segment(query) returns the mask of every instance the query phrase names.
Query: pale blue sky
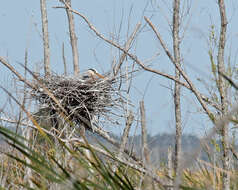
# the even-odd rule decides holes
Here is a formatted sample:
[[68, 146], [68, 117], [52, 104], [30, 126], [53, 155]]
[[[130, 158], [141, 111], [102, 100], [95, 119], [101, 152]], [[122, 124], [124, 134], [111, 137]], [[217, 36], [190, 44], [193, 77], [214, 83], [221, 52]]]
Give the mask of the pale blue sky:
[[[171, 4], [167, 4], [165, 0], [94, 0], [80, 1], [72, 0], [72, 4], [73, 8], [84, 14], [96, 27], [99, 31], [107, 37], [111, 37], [113, 33], [119, 36], [122, 44], [131, 33], [138, 22], [144, 24], [143, 15], [149, 17], [153, 16], [151, 20], [158, 28], [164, 40], [167, 44], [170, 50], [172, 50], [171, 32], [167, 22], [171, 22]], [[1, 2], [0, 19], [1, 26], [0, 45], [0, 56], [7, 56], [11, 64], [20, 71], [23, 69], [16, 62], [24, 62], [24, 54], [25, 48], [28, 48], [29, 54], [29, 64], [31, 69], [42, 64], [43, 54], [41, 35], [40, 5], [38, 0], [27, 0], [17, 1], [10, 0]], [[191, 4], [191, 18], [186, 16], [184, 27], [189, 21], [185, 34], [181, 48], [185, 69], [199, 89], [206, 92], [202, 85], [196, 81], [198, 76], [205, 80], [209, 81], [209, 67], [208, 46], [207, 41], [210, 27], [213, 23], [219, 32], [219, 17], [218, 6], [215, 0], [210, 0], [190, 1], [184, 0], [185, 4], [185, 8]], [[145, 100], [148, 130], [152, 134], [163, 132], [173, 133], [174, 129], [173, 102], [171, 90], [172, 82], [159, 76], [154, 75], [150, 73], [140, 73], [133, 82], [132, 92], [130, 96], [135, 106], [133, 109], [135, 113], [138, 108], [138, 101], [142, 99], [142, 94], [149, 82], [149, 85], [145, 95]], [[117, 52], [107, 44], [99, 39], [89, 30], [87, 26], [79, 17], [75, 15], [76, 29], [78, 40], [80, 67], [83, 70], [93, 67], [102, 73], [110, 70], [113, 57]], [[47, 2], [51, 53], [51, 67], [54, 72], [59, 73], [63, 73], [62, 57], [61, 52], [62, 43], [64, 43], [67, 60], [70, 70], [72, 73], [71, 56], [71, 51], [69, 43], [68, 28], [65, 11], [62, 9], [53, 9], [54, 6], [61, 5], [55, 0], [48, 0]], [[174, 70], [172, 65], [166, 56], [150, 28], [146, 26], [139, 35], [132, 51], [137, 55], [140, 60], [144, 61], [149, 59], [159, 52], [159, 56], [154, 59], [149, 63], [152, 67], [168, 73], [173, 74]], [[197, 112], [200, 107], [192, 94], [183, 88], [183, 98], [182, 102], [183, 108], [183, 112], [184, 132], [201, 134], [209, 128], [208, 119]], [[226, 55], [231, 51], [231, 63], [236, 65], [235, 54], [238, 48], [238, 26], [237, 22], [238, 18], [238, 3], [236, 0], [226, 1], [229, 25], [228, 26], [228, 39]], [[0, 80], [3, 85], [8, 88], [13, 88], [13, 83], [9, 80], [13, 77], [7, 69], [0, 65], [0, 69], [1, 73]], [[118, 129], [108, 128], [112, 130], [121, 132], [123, 128]], [[120, 36], [119, 34], [120, 23], [122, 23], [121, 27]], [[0, 105], [3, 105], [4, 101], [3, 97]], [[131, 64], [130, 59], [127, 64]]]

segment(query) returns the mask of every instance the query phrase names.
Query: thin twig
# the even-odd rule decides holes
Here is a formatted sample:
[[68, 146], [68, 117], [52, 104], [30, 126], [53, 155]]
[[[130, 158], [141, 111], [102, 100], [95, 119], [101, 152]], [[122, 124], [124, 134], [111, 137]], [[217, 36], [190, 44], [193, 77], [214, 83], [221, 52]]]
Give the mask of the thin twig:
[[[178, 83], [187, 88], [193, 92], [194, 92], [197, 98], [206, 112], [207, 112], [210, 118], [213, 119], [214, 117], [203, 101], [203, 99], [209, 100], [204, 96], [198, 91], [196, 89], [192, 83], [184, 72], [181, 68], [178, 69], [188, 83], [188, 84], [185, 83], [176, 79], [175, 77], [168, 74], [162, 72], [158, 70], [152, 69], [146, 66], [134, 55], [130, 53], [125, 49], [116, 43], [106, 38], [96, 30], [96, 29], [88, 20], [84, 15], [68, 6], [65, 4], [68, 9], [74, 13], [80, 16], [88, 25], [91, 30], [100, 38], [106, 42], [117, 48], [127, 55], [135, 62], [145, 70], [156, 74], [160, 75], [177, 82]], [[57, 6], [53, 8], [64, 8], [66, 7], [62, 7]], [[172, 55], [171, 58], [173, 58]]]

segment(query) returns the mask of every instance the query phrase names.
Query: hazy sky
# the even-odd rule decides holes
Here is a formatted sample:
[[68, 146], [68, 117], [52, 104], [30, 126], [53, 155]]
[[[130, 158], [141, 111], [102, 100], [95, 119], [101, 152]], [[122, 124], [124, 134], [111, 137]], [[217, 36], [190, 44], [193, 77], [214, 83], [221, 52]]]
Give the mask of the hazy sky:
[[[122, 45], [140, 21], [143, 27], [145, 23], [143, 16], [151, 17], [152, 21], [158, 29], [167, 45], [170, 50], [172, 50], [171, 28], [168, 24], [172, 21], [172, 12], [171, 5], [165, 0], [91, 0], [84, 1], [72, 0], [72, 4], [73, 8], [82, 13], [92, 22], [99, 32], [109, 38], [115, 37]], [[22, 69], [18, 63], [24, 63], [24, 52], [27, 47], [29, 55], [29, 67], [34, 70], [36, 68], [42, 67], [43, 55], [40, 13], [40, 0], [25, 0], [17, 1], [9, 0], [1, 2], [0, 19], [1, 26], [0, 45], [0, 55], [8, 58], [11, 64], [22, 73]], [[215, 0], [208, 0], [192, 1], [184, 0], [183, 12], [184, 18], [183, 28], [186, 28], [181, 33], [183, 37], [181, 48], [183, 63], [183, 67], [189, 75], [192, 80], [202, 92], [208, 94], [202, 84], [197, 81], [197, 78], [201, 78], [209, 83], [210, 79], [209, 74], [210, 64], [208, 54], [208, 45], [207, 41], [211, 25], [215, 25], [216, 34], [219, 35], [219, 13], [218, 6]], [[150, 73], [143, 72], [139, 72], [133, 80], [130, 97], [134, 106], [133, 111], [137, 112], [139, 101], [144, 97], [146, 109], [147, 123], [148, 129], [151, 134], [155, 134], [159, 132], [167, 132], [172, 133], [174, 129], [173, 98], [171, 89], [173, 82]], [[81, 18], [75, 15], [76, 29], [78, 40], [80, 67], [82, 71], [92, 67], [101, 72], [106, 72], [110, 70], [113, 59], [118, 59], [118, 51], [96, 37]], [[53, 71], [59, 74], [63, 74], [62, 53], [62, 45], [64, 42], [65, 48], [65, 52], [69, 70], [72, 74], [72, 58], [69, 42], [68, 27], [65, 10], [52, 8], [61, 5], [57, 0], [48, 0], [47, 4], [49, 28], [51, 57], [51, 67]], [[152, 67], [171, 74], [174, 74], [174, 67], [168, 59], [151, 29], [146, 25], [139, 34], [131, 50], [131, 52], [136, 54], [139, 59]], [[209, 126], [208, 119], [199, 112], [200, 107], [192, 93], [183, 88], [182, 104], [184, 132], [202, 134]], [[238, 18], [238, 2], [235, 0], [226, 1], [228, 18], [228, 36], [227, 41], [226, 62], [228, 59], [228, 55], [231, 54], [231, 64], [235, 65], [238, 46], [238, 26], [237, 22]], [[10, 89], [15, 89], [11, 81], [12, 76], [7, 69], [0, 65], [1, 74], [0, 79], [2, 85]], [[109, 128], [108, 129], [121, 132], [123, 128]], [[0, 105], [4, 104], [6, 98], [0, 98]], [[128, 59], [127, 64], [131, 66], [132, 62]], [[190, 15], [186, 15], [189, 7]], [[2, 97], [4, 92], [0, 91]]]

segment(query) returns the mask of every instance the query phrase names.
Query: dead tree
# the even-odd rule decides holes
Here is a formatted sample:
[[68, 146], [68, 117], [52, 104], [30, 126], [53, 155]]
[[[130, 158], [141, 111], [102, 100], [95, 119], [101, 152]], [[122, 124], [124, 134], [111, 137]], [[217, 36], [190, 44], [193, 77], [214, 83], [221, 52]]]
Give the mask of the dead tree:
[[[78, 48], [77, 37], [75, 31], [75, 27], [73, 13], [67, 8], [66, 7], [66, 11], [68, 19], [69, 27], [70, 41], [72, 49], [73, 60], [74, 74], [77, 75], [79, 74], [79, 57]], [[67, 6], [71, 7], [71, 0], [64, 0], [65, 4], [67, 4]]]
[[[225, 4], [224, 0], [220, 0], [218, 1], [219, 7], [221, 24], [220, 26], [220, 30], [219, 45], [218, 50], [217, 61], [218, 73], [222, 73], [225, 74], [226, 69], [225, 71], [224, 55], [226, 39], [226, 33], [227, 27], [228, 21], [227, 23]], [[228, 111], [228, 107], [227, 92], [226, 82], [222, 75], [219, 74], [218, 79], [218, 88], [220, 96], [220, 100], [222, 111], [222, 115], [226, 115]], [[228, 125], [224, 125], [222, 129], [222, 137], [223, 157], [223, 167], [224, 171], [228, 171], [230, 170], [229, 163], [229, 152], [228, 131]], [[225, 190], [229, 190], [230, 188], [230, 177], [228, 173], [229, 172], [224, 172], [223, 175], [223, 189]]]
[[[181, 86], [179, 83], [175, 82], [174, 95], [175, 116], [175, 118], [176, 136], [175, 143], [175, 158], [174, 163], [175, 177], [178, 177], [180, 167], [181, 153], [181, 140], [182, 136], [181, 111], [181, 104], [180, 99], [181, 97], [180, 92]], [[173, 37], [173, 45], [174, 57], [174, 61], [180, 66], [181, 66], [180, 59], [180, 43], [179, 30], [180, 26], [179, 22], [180, 4], [180, 0], [174, 0], [173, 5], [173, 33], [172, 31]], [[180, 74], [179, 70], [175, 67], [175, 78], [180, 81]]]
[[50, 55], [49, 42], [48, 25], [47, 13], [46, 6], [46, 1], [44, 0], [40, 0], [41, 9], [42, 27], [43, 38], [44, 54], [44, 66], [45, 76], [49, 76], [50, 74]]

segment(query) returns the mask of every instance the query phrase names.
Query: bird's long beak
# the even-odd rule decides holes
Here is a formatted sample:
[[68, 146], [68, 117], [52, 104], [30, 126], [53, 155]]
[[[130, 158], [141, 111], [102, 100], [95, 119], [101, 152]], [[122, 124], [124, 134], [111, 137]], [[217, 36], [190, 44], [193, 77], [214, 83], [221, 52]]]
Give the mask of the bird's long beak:
[[99, 78], [103, 79], [106, 78], [102, 75], [98, 73], [95, 73]]

